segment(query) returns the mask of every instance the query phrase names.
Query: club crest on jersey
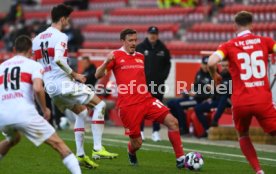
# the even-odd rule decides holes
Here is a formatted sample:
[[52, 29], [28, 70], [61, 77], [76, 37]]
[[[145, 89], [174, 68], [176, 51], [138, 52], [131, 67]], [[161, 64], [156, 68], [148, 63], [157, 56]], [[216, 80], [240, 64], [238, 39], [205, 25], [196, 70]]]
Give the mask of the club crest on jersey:
[[66, 48], [66, 43], [62, 42], [61, 41], [61, 46], [65, 48]]
[[136, 62], [139, 63], [143, 63], [143, 60], [139, 59], [135, 59]]

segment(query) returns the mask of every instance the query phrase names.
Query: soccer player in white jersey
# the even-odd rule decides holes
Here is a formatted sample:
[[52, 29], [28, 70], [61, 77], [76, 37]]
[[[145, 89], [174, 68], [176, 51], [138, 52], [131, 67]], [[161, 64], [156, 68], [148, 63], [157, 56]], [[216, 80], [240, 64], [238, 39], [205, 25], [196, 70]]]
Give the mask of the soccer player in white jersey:
[[45, 71], [44, 80], [46, 91], [53, 100], [55, 104], [63, 113], [65, 109], [69, 109], [77, 114], [74, 131], [75, 131], [75, 137], [78, 159], [81, 165], [88, 167], [98, 167], [98, 165], [85, 155], [83, 146], [84, 136], [85, 118], [88, 114], [86, 106], [91, 108], [94, 107], [94, 111], [93, 115], [91, 128], [93, 136], [94, 146], [92, 153], [92, 158], [113, 158], [118, 156], [118, 154], [108, 152], [102, 145], [102, 137], [104, 126], [104, 113], [106, 104], [96, 96], [94, 92], [84, 84], [86, 78], [82, 75], [75, 72], [70, 68], [67, 62], [67, 45], [68, 37], [60, 31], [68, 25], [69, 17], [73, 10], [72, 8], [62, 4], [53, 7], [51, 12], [52, 24], [48, 29], [36, 36], [33, 40], [33, 50], [35, 59], [43, 66]]
[[[32, 142], [37, 146], [41, 145], [44, 142], [48, 144], [60, 154], [63, 159], [64, 165], [69, 169], [72, 174], [81, 174], [80, 166], [77, 159], [60, 137], [55, 132], [54, 128], [44, 119], [50, 119], [50, 111], [46, 106], [45, 95], [42, 78], [43, 74], [43, 67], [38, 63], [28, 58], [32, 56], [32, 41], [26, 36], [19, 36], [15, 42], [15, 46], [16, 56], [4, 62], [0, 66], [0, 111], [0, 129], [6, 137], [6, 139], [0, 142], [0, 159], [4, 157], [12, 147], [19, 143], [20, 139], [19, 131], [23, 134]], [[43, 113], [44, 117], [40, 116], [36, 109], [34, 101], [34, 94], [38, 102]]]

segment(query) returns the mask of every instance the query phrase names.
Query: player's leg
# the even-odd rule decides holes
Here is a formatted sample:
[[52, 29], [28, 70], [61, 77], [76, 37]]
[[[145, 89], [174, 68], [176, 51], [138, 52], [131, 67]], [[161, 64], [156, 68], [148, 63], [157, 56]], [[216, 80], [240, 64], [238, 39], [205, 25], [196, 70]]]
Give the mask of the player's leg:
[[85, 130], [85, 118], [87, 117], [88, 113], [86, 106], [82, 105], [76, 105], [71, 109], [74, 114], [76, 114], [76, 119], [74, 127], [75, 140], [76, 146], [76, 152], [77, 158], [81, 166], [83, 166], [87, 168], [96, 168], [100, 165], [97, 164], [89, 158], [90, 157], [85, 155], [84, 144], [85, 138], [84, 140]]
[[130, 141], [128, 143], [128, 154], [130, 165], [133, 165], [134, 166], [138, 164], [137, 156], [136, 155], [136, 151], [137, 151], [141, 148], [142, 144], [142, 140], [141, 136], [137, 135], [135, 136], [131, 135], [133, 136], [130, 136]]
[[138, 163], [136, 152], [140, 149], [142, 144], [142, 140], [140, 130], [140, 126], [144, 118], [146, 108], [146, 101], [145, 103], [141, 103], [137, 105], [132, 105], [128, 106], [120, 107], [119, 111], [119, 115], [122, 121], [123, 125], [125, 129], [125, 135], [129, 136], [130, 141], [128, 143], [128, 148], [127, 146], [128, 152], [128, 156], [130, 164], [131, 165], [137, 165]]
[[170, 113], [168, 108], [165, 105], [157, 99], [153, 98], [149, 100], [148, 99], [147, 108], [147, 112], [146, 117], [147, 119], [151, 119], [155, 121], [164, 124], [167, 128], [168, 126], [168, 136], [174, 150], [176, 158], [176, 165], [179, 169], [184, 167], [184, 161], [185, 157], [181, 140], [180, 135], [178, 120]]
[[144, 120], [143, 120], [140, 127], [141, 131], [141, 137], [143, 141], [145, 141], [144, 130]]
[[81, 174], [81, 171], [78, 160], [77, 159], [67, 146], [56, 133], [55, 133], [44, 142], [47, 144], [48, 144], [61, 155], [62, 160], [63, 158], [63, 163], [68, 169], [72, 174]]
[[176, 158], [176, 167], [180, 168], [184, 168], [184, 161], [185, 157], [183, 149], [183, 146], [181, 140], [178, 124], [178, 122], [176, 118], [171, 115], [173, 114], [168, 113], [165, 117], [163, 124], [167, 126], [168, 128], [168, 136], [171, 143], [173, 147]]
[[91, 107], [94, 107], [94, 109], [91, 122], [91, 129], [93, 137], [94, 146], [92, 152], [92, 156], [94, 159], [109, 158], [115, 158], [119, 155], [117, 154], [108, 152], [102, 145], [102, 137], [104, 129], [104, 125], [105, 121], [104, 122], [105, 109], [106, 105], [105, 102], [95, 95], [93, 97], [87, 105]]
[[[55, 132], [55, 130], [42, 116], [38, 115], [39, 116], [34, 117], [30, 122], [17, 124], [17, 130], [24, 134], [27, 138], [37, 146], [39, 146], [43, 143], [49, 144], [52, 148], [59, 152], [63, 160], [64, 165], [65, 165], [72, 174], [81, 174], [81, 172], [79, 164], [75, 156], [71, 152], [69, 148], [67, 146]], [[39, 132], [39, 134], [36, 133]]]
[[5, 135], [6, 139], [1, 141], [0, 144], [0, 160], [5, 156], [12, 147], [19, 143], [20, 139], [20, 135], [17, 130], [9, 129], [8, 131], [8, 128], [5, 132], [5, 129], [3, 133]]
[[160, 132], [159, 134], [160, 128], [160, 123], [153, 121], [152, 125], [153, 129], [152, 134], [152, 140], [156, 142], [161, 141]]
[[237, 131], [240, 148], [242, 152], [248, 161], [249, 163], [256, 173], [261, 172], [262, 172], [262, 170], [258, 160], [257, 154], [255, 149], [249, 136], [249, 127], [251, 122], [252, 116], [251, 114], [253, 106], [245, 106], [243, 107], [233, 107], [233, 117], [235, 125], [235, 127]]

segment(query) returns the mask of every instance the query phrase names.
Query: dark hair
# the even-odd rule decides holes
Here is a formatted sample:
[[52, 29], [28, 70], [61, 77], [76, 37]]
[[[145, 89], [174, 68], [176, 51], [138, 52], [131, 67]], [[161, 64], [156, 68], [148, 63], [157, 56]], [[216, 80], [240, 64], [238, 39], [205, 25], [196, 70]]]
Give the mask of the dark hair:
[[125, 30], [121, 31], [120, 36], [120, 40], [125, 40], [127, 35], [136, 34], [137, 33], [136, 30], [132, 29], [123, 29]]
[[90, 58], [88, 56], [84, 56], [83, 58], [82, 56], [82, 60], [90, 61]]
[[252, 13], [251, 13], [247, 11], [241, 11], [237, 13], [234, 18], [236, 24], [240, 26], [246, 26], [252, 23], [253, 19], [253, 17]]
[[55, 23], [59, 21], [62, 17], [67, 17], [73, 12], [73, 8], [69, 6], [62, 4], [60, 4], [52, 8], [51, 13], [52, 22]]
[[16, 52], [21, 53], [23, 53], [29, 51], [31, 48], [32, 50], [32, 40], [30, 39], [31, 38], [25, 35], [20, 35], [22, 36], [17, 37], [15, 41], [14, 47]]

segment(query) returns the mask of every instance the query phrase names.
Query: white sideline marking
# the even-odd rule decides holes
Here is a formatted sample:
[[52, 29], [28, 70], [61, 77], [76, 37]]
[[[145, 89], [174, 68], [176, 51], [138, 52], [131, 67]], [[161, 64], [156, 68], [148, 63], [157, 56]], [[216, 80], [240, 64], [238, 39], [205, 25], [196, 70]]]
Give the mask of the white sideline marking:
[[[244, 158], [244, 156], [240, 155], [224, 153], [217, 152], [207, 151], [202, 150], [194, 149], [185, 148], [185, 150], [192, 151], [196, 151], [202, 153], [216, 155], [228, 156], [231, 157]], [[143, 144], [142, 146], [155, 147], [159, 148], [172, 149], [172, 147], [163, 145], [156, 145], [144, 143]], [[129, 142], [124, 140], [120, 140], [104, 138], [103, 140], [107, 141], [120, 143], [125, 142], [123, 143], [127, 143]], [[268, 161], [272, 161], [276, 162], [276, 159], [260, 157], [257, 158], [259, 159]], [[87, 138], [89, 138], [88, 136]], [[91, 137], [90, 139], [92, 139]]]
[[[242, 158], [244, 159], [245, 157], [241, 155], [233, 154], [223, 153], [210, 151], [206, 151], [202, 150], [194, 149], [185, 148], [186, 151], [196, 151], [202, 153], [213, 155], [218, 155], [231, 157]], [[172, 147], [164, 145], [156, 145], [144, 143], [143, 144], [142, 146], [152, 147], [155, 148], [159, 148], [168, 149], [172, 150]], [[106, 141], [118, 143], [128, 143], [128, 141], [124, 140], [113, 139], [107, 138], [103, 138], [104, 141]], [[276, 162], [276, 159], [260, 157], [258, 157], [258, 159], [267, 161]], [[88, 139], [92, 140], [92, 138], [88, 136], [85, 136], [86, 139]], [[67, 140], [74, 141], [73, 139], [65, 138], [62, 139]]]

